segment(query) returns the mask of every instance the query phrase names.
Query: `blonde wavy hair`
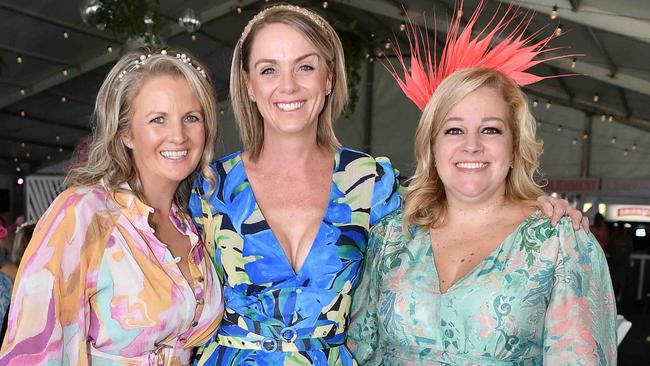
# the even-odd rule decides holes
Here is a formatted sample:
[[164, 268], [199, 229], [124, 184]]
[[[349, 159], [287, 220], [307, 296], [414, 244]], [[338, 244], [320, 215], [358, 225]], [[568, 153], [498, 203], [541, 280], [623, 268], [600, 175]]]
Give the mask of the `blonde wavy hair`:
[[327, 65], [332, 77], [332, 89], [319, 116], [317, 132], [317, 143], [321, 146], [333, 150], [341, 146], [333, 130], [333, 122], [339, 118], [348, 100], [348, 93], [343, 49], [339, 37], [329, 23], [310, 10], [291, 5], [275, 5], [262, 11], [252, 19], [236, 45], [232, 61], [230, 80], [230, 95], [234, 114], [245, 150], [249, 152], [251, 159], [255, 160], [261, 152], [264, 138], [263, 119], [255, 103], [251, 101], [247, 92], [246, 79], [248, 73], [252, 45], [258, 32], [268, 24], [277, 23], [282, 23], [292, 27], [298, 31], [317, 48]]
[[445, 189], [436, 169], [434, 156], [435, 138], [440, 133], [445, 119], [454, 106], [469, 94], [482, 87], [490, 87], [500, 93], [508, 107], [507, 128], [512, 131], [513, 145], [513, 165], [506, 178], [505, 196], [507, 200], [514, 201], [534, 200], [543, 193], [540, 187], [533, 179], [538, 170], [543, 143], [535, 138], [536, 122], [529, 109], [526, 97], [516, 83], [496, 70], [481, 68], [470, 68], [453, 73], [440, 84], [425, 107], [415, 134], [415, 150], [416, 170], [405, 191], [403, 210], [403, 223], [405, 228], [412, 224], [430, 228], [438, 227], [445, 222], [447, 211]]
[[[101, 183], [111, 192], [126, 191], [118, 187], [127, 181], [136, 195], [143, 201], [142, 188], [135, 165], [128, 149], [123, 144], [122, 137], [128, 133], [130, 120], [133, 114], [132, 102], [143, 84], [152, 78], [159, 76], [171, 76], [185, 79], [201, 104], [204, 117], [205, 143], [202, 155], [196, 170], [201, 172], [214, 188], [216, 179], [209, 165], [212, 160], [218, 131], [217, 126], [218, 109], [214, 87], [207, 70], [201, 62], [195, 59], [185, 50], [170, 48], [165, 48], [166, 53], [160, 53], [164, 49], [152, 48], [142, 48], [123, 55], [110, 71], [99, 89], [92, 118], [93, 124], [92, 138], [86, 148], [87, 160], [78, 164], [69, 171], [64, 182], [65, 186], [90, 186]], [[175, 204], [186, 213], [194, 173], [189, 175], [179, 186], [174, 197]], [[191, 64], [184, 62], [178, 55], [184, 54], [191, 60]], [[133, 66], [143, 57], [150, 55], [142, 65]], [[77, 156], [85, 154], [77, 152]]]

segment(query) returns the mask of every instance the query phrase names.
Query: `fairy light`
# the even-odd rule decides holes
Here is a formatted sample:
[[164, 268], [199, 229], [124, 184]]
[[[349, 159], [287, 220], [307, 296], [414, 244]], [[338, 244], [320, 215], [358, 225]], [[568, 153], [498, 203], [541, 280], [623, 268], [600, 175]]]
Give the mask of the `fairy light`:
[[555, 36], [558, 37], [562, 34], [562, 25], [560, 22], [555, 30]]
[[634, 151], [638, 148], [637, 147], [636, 143], [633, 143], [631, 146], [631, 150]]
[[107, 51], [109, 54], [113, 52], [113, 50], [112, 46], [108, 45], [110, 46], [107, 46]]
[[584, 134], [583, 132], [583, 140], [587, 140], [589, 138], [589, 134], [585, 132]]
[[238, 6], [236, 8], [237, 13], [240, 14], [242, 13], [242, 8]]
[[626, 147], [623, 152], [624, 156], [628, 156], [629, 155], [629, 151]]
[[62, 70], [62, 74], [65, 76], [68, 76], [68, 72], [69, 73], [67, 68], [65, 68]]
[[69, 33], [66, 31], [64, 31], [63, 34], [64, 39], [69, 39]]
[[577, 62], [577, 58], [573, 58], [571, 64], [571, 69], [575, 69]]
[[61, 96], [60, 99], [61, 103], [66, 103], [67, 101], [67, 97], [65, 96]]
[[608, 118], [608, 122], [611, 123], [614, 121], [614, 116], [610, 114]]
[[574, 137], [572, 140], [572, 144], [575, 145], [577, 144], [577, 138]]
[[390, 40], [387, 40], [384, 45], [385, 50], [386, 49], [390, 49], [391, 45], [391, 44]]
[[21, 56], [17, 56], [16, 58], [16, 62], [19, 64], [22, 64], [23, 62], [23, 58]]
[[610, 141], [611, 144], [615, 144], [616, 142], [616, 137], [614, 136], [613, 135]]
[[26, 90], [23, 88], [21, 88], [20, 91], [20, 95], [24, 96], [25, 94], [26, 96]]
[[602, 120], [600, 121], [605, 121], [607, 117], [606, 116], [605, 114], [602, 114], [600, 119]]
[[20, 116], [24, 118], [26, 117], [26, 112], [23, 110], [20, 111]]
[[558, 9], [557, 5], [554, 5], [550, 14], [550, 19], [555, 20], [558, 16]]
[[368, 59], [371, 64], [374, 60], [374, 58], [373, 57], [369, 57], [369, 59]]
[[599, 96], [596, 92], [596, 95], [595, 93], [592, 99], [594, 103], [597, 103], [599, 100]]
[[550, 109], [551, 105], [551, 101], [547, 101], [546, 105], [546, 109]]
[[197, 39], [197, 35], [194, 33], [192, 33], [191, 36], [191, 40], [195, 42]]
[[539, 103], [538, 99], [535, 99], [533, 102], [533, 107], [535, 108], [537, 107]]

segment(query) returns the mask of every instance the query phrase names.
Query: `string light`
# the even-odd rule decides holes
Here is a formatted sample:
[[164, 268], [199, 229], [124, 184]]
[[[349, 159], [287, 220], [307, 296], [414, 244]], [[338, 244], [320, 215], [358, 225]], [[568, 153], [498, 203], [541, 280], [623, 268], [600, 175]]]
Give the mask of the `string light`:
[[67, 101], [67, 100], [66, 96], [61, 96], [60, 99], [61, 103], [66, 103]]
[[562, 34], [562, 25], [560, 22], [555, 30], [555, 36], [558, 37]]
[[403, 22], [402, 22], [399, 27], [400, 31], [403, 31], [401, 32], [405, 31], [406, 27], [406, 24]]
[[546, 109], [550, 109], [551, 105], [551, 101], [547, 101], [546, 105]]
[[21, 88], [20, 91], [20, 95], [24, 96], [25, 94], [26, 96], [26, 90], [23, 88]]
[[538, 99], [535, 99], [533, 102], [533, 107], [535, 108], [537, 107], [539, 103]]
[[23, 62], [23, 60], [21, 56], [17, 56], [16, 58], [16, 62], [19, 64], [22, 64]]
[[577, 138], [574, 137], [572, 140], [572, 144], [575, 145], [577, 144]]
[[24, 155], [28, 158], [30, 157], [30, 153], [28, 152]]
[[16, 167], [16, 171], [19, 172], [21, 171], [20, 167]]
[[368, 53], [366, 53], [365, 56], [366, 59], [369, 59], [371, 55]]
[[573, 58], [571, 64], [571, 68], [574, 69], [575, 69], [577, 61], [577, 58]]
[[63, 148], [61, 146], [58, 150], [59, 152], [63, 152]]
[[610, 114], [608, 118], [608, 122], [612, 123], [614, 120], [614, 116]]
[[610, 144], [615, 144], [616, 142], [616, 138], [617, 137], [613, 136], [610, 141], [612, 143]]
[[55, 137], [56, 141], [60, 141], [60, 136], [56, 135], [58, 136]]
[[368, 59], [371, 64], [374, 60], [374, 59], [375, 58], [371, 57]]
[[624, 156], [628, 156], [629, 152], [627, 148], [625, 148], [623, 152]]
[[26, 113], [23, 109], [21, 112], [20, 110], [20, 116], [24, 118], [26, 117]]
[[327, 9], [329, 4], [328, 5], [328, 1], [323, 1], [322, 6], [324, 9]]
[[107, 52], [110, 53], [114, 52], [113, 51], [112, 45], [111, 47], [110, 44], [107, 48]]
[[537, 122], [537, 127], [540, 128], [541, 128], [542, 124], [542, 121], [540, 120], [538, 121]]
[[242, 8], [238, 6], [236, 8], [237, 13], [240, 14], [242, 13]]
[[64, 39], [68, 39], [69, 37], [69, 35], [67, 31], [64, 31], [63, 34]]
[[47, 155], [47, 160], [51, 160], [52, 157], [49, 155]]
[[584, 132], [586, 133], [583, 133], [583, 140], [587, 140], [589, 136], [588, 133]]
[[16, 157], [15, 156], [13, 160], [16, 164], [18, 162], [18, 158]]
[[192, 33], [191, 36], [192, 41], [196, 41], [197, 39], [197, 35], [194, 33]]
[[636, 142], [635, 144], [634, 142], [631, 146], [631, 150], [635, 151], [637, 148]]
[[25, 148], [25, 144], [23, 141], [21, 144], [21, 148]]
[[390, 49], [391, 45], [390, 39], [389, 41], [388, 39], [385, 43], [384, 48], [386, 49]]
[[62, 71], [62, 73], [64, 76], [68, 76], [68, 69], [66, 68], [65, 67]]
[[602, 114], [600, 119], [602, 120], [600, 121], [605, 121], [606, 119], [606, 115], [604, 114]]
[[556, 127], [556, 132], [560, 133], [562, 130], [562, 125], [558, 125], [557, 129]]
[[558, 9], [557, 5], [554, 5], [550, 14], [550, 19], [555, 20], [558, 16]]
[[599, 100], [599, 96], [596, 92], [596, 94], [594, 94], [593, 98], [593, 102], [597, 103]]

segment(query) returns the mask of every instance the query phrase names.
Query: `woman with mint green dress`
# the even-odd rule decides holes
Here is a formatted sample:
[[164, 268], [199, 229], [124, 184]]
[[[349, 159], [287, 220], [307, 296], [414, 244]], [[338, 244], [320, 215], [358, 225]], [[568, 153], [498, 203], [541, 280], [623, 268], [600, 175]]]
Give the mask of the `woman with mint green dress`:
[[[452, 28], [446, 49], [463, 56], [462, 62], [443, 56], [443, 63], [426, 87], [414, 88], [404, 81], [401, 85], [410, 97], [423, 90], [432, 90], [433, 96], [418, 99], [425, 101], [415, 140], [416, 172], [405, 192], [402, 211], [389, 215], [372, 228], [361, 282], [353, 296], [348, 344], [360, 365], [402, 366], [409, 365], [554, 365], [616, 365], [616, 307], [606, 259], [594, 235], [573, 228], [566, 218], [555, 228], [530, 203], [542, 191], [533, 180], [542, 144], [535, 140], [535, 121], [528, 109], [527, 100], [518, 85], [535, 76], [523, 73], [536, 54], [505, 41], [491, 48], [514, 63], [492, 62], [498, 55], [487, 53], [471, 68], [476, 40], [470, 40], [472, 20], [462, 35]], [[413, 73], [422, 72], [412, 65]], [[524, 60], [524, 65], [512, 64]]]

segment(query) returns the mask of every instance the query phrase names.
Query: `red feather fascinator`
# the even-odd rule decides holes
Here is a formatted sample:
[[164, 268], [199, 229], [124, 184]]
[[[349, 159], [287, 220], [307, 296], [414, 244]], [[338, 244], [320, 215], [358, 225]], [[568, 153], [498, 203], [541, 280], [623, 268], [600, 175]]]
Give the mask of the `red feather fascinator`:
[[556, 37], [554, 33], [540, 40], [536, 40], [543, 28], [528, 36], [524, 35], [535, 13], [528, 12], [523, 15], [510, 33], [504, 36], [505, 29], [516, 20], [518, 8], [510, 5], [503, 16], [497, 21], [498, 9], [484, 28], [473, 38], [472, 33], [479, 16], [484, 8], [484, 0], [481, 0], [464, 29], [460, 31], [463, 1], [455, 12], [448, 30], [443, 51], [439, 63], [435, 65], [437, 40], [434, 36], [434, 54], [431, 55], [428, 35], [410, 21], [406, 31], [409, 42], [410, 54], [410, 69], [406, 64], [398, 42], [395, 52], [404, 74], [402, 79], [392, 63], [385, 64], [388, 70], [405, 94], [422, 110], [438, 86], [446, 77], [459, 70], [474, 67], [482, 67], [497, 70], [509, 77], [520, 86], [531, 84], [544, 79], [568, 75], [538, 76], [525, 71], [540, 63], [559, 58], [571, 57], [577, 55], [563, 55], [535, 61], [536, 56], [560, 48], [548, 48], [548, 43]]

